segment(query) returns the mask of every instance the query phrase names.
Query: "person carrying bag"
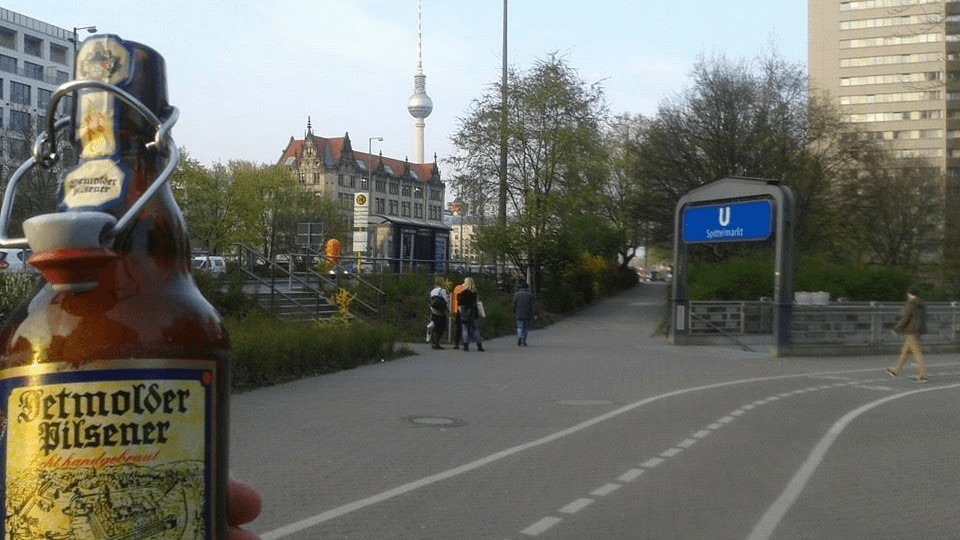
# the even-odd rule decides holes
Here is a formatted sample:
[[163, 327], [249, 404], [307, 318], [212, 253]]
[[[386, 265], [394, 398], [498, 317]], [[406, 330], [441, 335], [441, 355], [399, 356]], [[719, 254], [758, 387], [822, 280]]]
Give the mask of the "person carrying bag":
[[468, 352], [471, 334], [473, 336], [477, 346], [477, 351], [484, 351], [482, 344], [482, 337], [480, 333], [478, 320], [481, 315], [477, 305], [483, 306], [478, 299], [477, 290], [473, 278], [467, 276], [463, 283], [463, 288], [458, 295], [457, 302], [462, 323], [462, 332], [463, 350]]

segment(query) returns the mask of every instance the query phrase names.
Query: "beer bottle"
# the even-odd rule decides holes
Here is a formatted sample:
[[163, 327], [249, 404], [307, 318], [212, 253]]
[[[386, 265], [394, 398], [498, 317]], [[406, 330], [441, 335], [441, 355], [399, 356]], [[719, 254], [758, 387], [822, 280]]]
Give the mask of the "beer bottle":
[[[168, 131], [178, 113], [167, 101], [164, 59], [152, 48], [111, 35], [97, 35], [86, 40], [78, 52], [75, 79], [54, 92], [54, 102], [66, 95], [74, 95], [70, 137], [79, 160], [60, 180], [58, 212], [28, 219], [23, 226], [33, 254], [28, 261], [42, 272], [43, 284], [0, 332], [0, 487], [4, 508], [0, 518], [5, 539], [59, 538], [84, 539], [226, 539], [226, 513], [229, 370], [229, 342], [220, 316], [199, 292], [190, 273], [190, 253], [184, 220], [166, 181], [180, 157]], [[45, 167], [49, 156], [35, 147], [34, 161]], [[47, 138], [53, 152], [56, 128], [39, 139]]]

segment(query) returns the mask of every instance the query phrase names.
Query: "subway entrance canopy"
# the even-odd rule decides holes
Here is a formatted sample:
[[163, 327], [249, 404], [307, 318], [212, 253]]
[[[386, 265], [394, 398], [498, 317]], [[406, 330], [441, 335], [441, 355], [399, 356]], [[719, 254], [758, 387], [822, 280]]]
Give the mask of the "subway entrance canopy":
[[790, 323], [793, 295], [794, 198], [790, 189], [774, 180], [734, 177], [728, 177], [693, 190], [680, 199], [676, 208], [675, 217], [670, 339], [671, 343], [681, 345], [687, 343], [689, 301], [687, 297], [688, 253], [690, 244], [711, 244], [735, 242], [763, 242], [776, 235], [776, 258], [774, 281], [774, 350], [770, 352], [777, 357], [780, 347], [790, 344]]

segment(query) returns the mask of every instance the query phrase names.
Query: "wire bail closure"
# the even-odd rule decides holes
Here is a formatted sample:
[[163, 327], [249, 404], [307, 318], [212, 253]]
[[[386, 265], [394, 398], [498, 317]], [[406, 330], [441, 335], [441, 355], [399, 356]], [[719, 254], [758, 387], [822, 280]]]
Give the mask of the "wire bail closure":
[[57, 88], [48, 104], [46, 116], [48, 130], [38, 135], [33, 144], [31, 157], [14, 172], [7, 185], [0, 208], [0, 248], [25, 248], [29, 246], [27, 238], [8, 238], [8, 230], [17, 187], [20, 181], [37, 165], [44, 169], [51, 169], [61, 159], [56, 150], [56, 133], [72, 123], [69, 116], [55, 119], [56, 109], [62, 98], [69, 94], [88, 88], [100, 90], [114, 94], [133, 108], [157, 129], [153, 142], [145, 144], [147, 149], [163, 152], [167, 158], [165, 167], [144, 192], [114, 225], [105, 228], [100, 237], [101, 244], [105, 246], [127, 227], [175, 171], [180, 159], [180, 151], [175, 144], [170, 133], [179, 116], [179, 110], [171, 105], [171, 113], [167, 120], [163, 121], [139, 100], [127, 92], [111, 84], [95, 80], [70, 81]]

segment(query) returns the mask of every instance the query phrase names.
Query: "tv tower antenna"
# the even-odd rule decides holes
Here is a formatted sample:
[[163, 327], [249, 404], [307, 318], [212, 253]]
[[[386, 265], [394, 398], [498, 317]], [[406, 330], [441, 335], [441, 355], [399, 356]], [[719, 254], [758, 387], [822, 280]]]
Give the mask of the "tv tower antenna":
[[426, 93], [426, 77], [423, 72], [422, 51], [422, 10], [421, 1], [418, 0], [418, 22], [417, 26], [418, 48], [418, 56], [417, 69], [414, 79], [414, 93], [410, 98], [407, 105], [408, 111], [415, 119], [415, 163], [422, 164], [424, 160], [424, 138], [425, 118], [429, 116], [433, 108], [433, 102]]

